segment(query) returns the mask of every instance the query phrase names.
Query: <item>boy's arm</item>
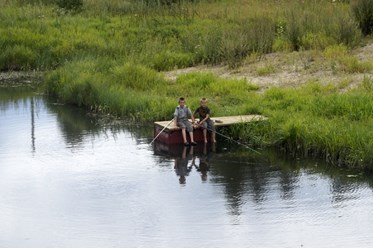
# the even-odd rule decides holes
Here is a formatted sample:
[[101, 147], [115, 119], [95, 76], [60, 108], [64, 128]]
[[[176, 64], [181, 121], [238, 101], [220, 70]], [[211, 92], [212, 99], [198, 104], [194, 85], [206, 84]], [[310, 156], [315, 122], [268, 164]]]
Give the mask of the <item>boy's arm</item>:
[[173, 120], [174, 126], [177, 126], [177, 119], [178, 113], [178, 109], [176, 108], [174, 113], [174, 117]]
[[206, 114], [206, 117], [202, 120], [200, 121], [200, 125], [201, 124], [206, 121], [209, 117], [209, 114]]
[[196, 123], [195, 122], [194, 112], [193, 114], [192, 112], [188, 107], [188, 110], [192, 120], [192, 124]]
[[210, 115], [210, 110], [208, 107], [207, 110], [206, 115], [204, 119], [199, 122], [202, 123], [209, 119]]

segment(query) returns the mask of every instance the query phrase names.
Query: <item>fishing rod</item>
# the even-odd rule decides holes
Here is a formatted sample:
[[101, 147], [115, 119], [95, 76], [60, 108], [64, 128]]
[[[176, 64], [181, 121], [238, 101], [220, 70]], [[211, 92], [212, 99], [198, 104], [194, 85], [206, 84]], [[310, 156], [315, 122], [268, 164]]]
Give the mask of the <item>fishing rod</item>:
[[149, 145], [151, 145], [158, 137], [173, 121], [173, 119], [171, 119], [171, 121], [162, 129], [150, 143]]
[[199, 124], [196, 124], [199, 126], [206, 129], [207, 130], [211, 132], [214, 132], [219, 135], [225, 138], [234, 142], [247, 148], [256, 153], [261, 154], [261, 153], [250, 147], [249, 146], [235, 140], [230, 137], [218, 132], [211, 129], [207, 127], [205, 127]]

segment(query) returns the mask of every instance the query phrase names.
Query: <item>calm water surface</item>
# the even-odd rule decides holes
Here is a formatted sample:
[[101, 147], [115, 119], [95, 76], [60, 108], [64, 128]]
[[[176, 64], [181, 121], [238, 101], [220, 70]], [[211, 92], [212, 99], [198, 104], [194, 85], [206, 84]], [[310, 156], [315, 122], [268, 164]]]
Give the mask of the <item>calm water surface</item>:
[[235, 147], [220, 140], [216, 147], [199, 145], [193, 148], [169, 147], [161, 144], [149, 145], [152, 138], [152, 127], [129, 127], [121, 123], [109, 124], [88, 116], [81, 110], [53, 103], [38, 95], [16, 88], [2, 87], [0, 94], [0, 248], [55, 248], [190, 247], [373, 247], [373, 177], [367, 174], [331, 168], [317, 161], [287, 160], [264, 150], [260, 156], [242, 147]]

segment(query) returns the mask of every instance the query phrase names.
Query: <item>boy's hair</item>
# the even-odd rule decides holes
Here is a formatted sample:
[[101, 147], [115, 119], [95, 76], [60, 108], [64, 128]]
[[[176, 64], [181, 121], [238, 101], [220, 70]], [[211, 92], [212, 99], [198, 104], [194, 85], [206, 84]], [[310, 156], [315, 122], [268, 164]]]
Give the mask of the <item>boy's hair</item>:
[[204, 97], [200, 99], [201, 104], [203, 102], [207, 103], [209, 101]]
[[178, 101], [181, 102], [179, 101], [184, 101], [185, 100], [184, 97], [180, 97]]

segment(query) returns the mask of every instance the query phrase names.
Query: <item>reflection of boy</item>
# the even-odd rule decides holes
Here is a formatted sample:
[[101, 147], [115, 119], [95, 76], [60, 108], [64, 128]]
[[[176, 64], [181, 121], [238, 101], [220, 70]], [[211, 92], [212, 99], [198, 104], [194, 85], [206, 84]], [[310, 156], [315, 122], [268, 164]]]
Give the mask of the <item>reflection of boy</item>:
[[200, 160], [199, 168], [198, 170], [200, 171], [201, 175], [201, 179], [202, 181], [206, 181], [207, 179], [207, 173], [209, 170], [209, 165], [207, 161], [202, 161]]
[[[188, 132], [190, 137], [191, 143], [192, 145], [196, 145], [196, 142], [194, 141], [193, 132], [193, 125], [195, 120], [193, 115], [190, 109], [186, 106], [185, 105], [185, 99], [181, 97], [180, 97], [178, 102], [179, 104], [176, 108], [174, 114], [174, 119], [175, 125], [181, 128], [183, 140], [185, 146], [189, 146], [189, 143], [187, 142], [186, 135], [186, 131]], [[191, 118], [193, 123], [190, 123], [188, 119], [190, 116]]]
[[[179, 176], [179, 180], [180, 184], [185, 184], [186, 182], [186, 176], [188, 176], [192, 168], [192, 166], [189, 166], [188, 168], [188, 159], [186, 155], [186, 147], [184, 147], [183, 150], [181, 157], [176, 158], [175, 161], [175, 165], [174, 167], [176, 175]], [[189, 154], [192, 155], [193, 153], [193, 147], [192, 147]]]
[[204, 147], [203, 154], [200, 158], [199, 166], [197, 167], [196, 165], [197, 172], [198, 170], [201, 174], [201, 179], [202, 181], [206, 181], [207, 179], [207, 173], [210, 169], [209, 160], [210, 162], [211, 156], [211, 152], [207, 152], [207, 148], [205, 143]]
[[206, 98], [202, 98], [200, 101], [200, 106], [195, 110], [194, 115], [198, 114], [199, 116], [199, 125], [203, 127], [204, 142], [207, 143], [207, 130], [211, 132], [211, 138], [212, 142], [216, 143], [215, 132], [215, 128], [213, 120], [210, 119], [210, 110], [207, 105], [208, 103], [207, 99]]

